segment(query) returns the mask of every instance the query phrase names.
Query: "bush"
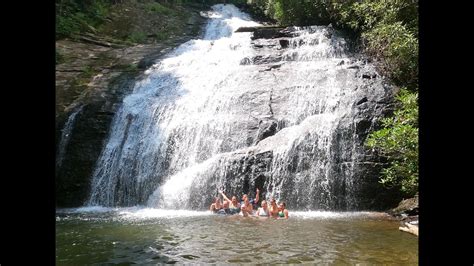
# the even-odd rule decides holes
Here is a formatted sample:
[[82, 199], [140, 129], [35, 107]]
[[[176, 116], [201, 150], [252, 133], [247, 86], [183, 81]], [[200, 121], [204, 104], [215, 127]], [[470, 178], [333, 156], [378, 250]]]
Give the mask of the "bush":
[[380, 183], [388, 187], [397, 187], [408, 196], [414, 196], [418, 190], [418, 93], [401, 90], [397, 98], [400, 104], [400, 108], [394, 113], [393, 117], [382, 119], [382, 129], [371, 133], [367, 139], [366, 145], [380, 152], [387, 157], [390, 163], [389, 167], [383, 170], [381, 174]]
[[278, 21], [282, 25], [298, 25], [321, 24], [325, 24], [329, 23], [329, 18], [327, 10], [327, 4], [322, 1], [316, 1], [296, 0], [292, 1], [278, 0], [267, 1], [267, 5], [261, 5], [262, 10], [263, 8], [265, 13]]
[[109, 11], [110, 3], [104, 0], [95, 0], [83, 2], [76, 0], [64, 0], [57, 4], [56, 23], [56, 39], [69, 37], [89, 29], [89, 26], [95, 27], [103, 23]]
[[168, 15], [172, 13], [173, 11], [173, 10], [160, 4], [156, 2], [151, 3], [147, 4], [147, 7], [150, 11], [159, 13], [164, 15]]
[[418, 39], [400, 22], [390, 24], [380, 23], [370, 31], [364, 33], [362, 36], [366, 44], [366, 50], [368, 54], [372, 55], [381, 61], [382, 72], [387, 73], [389, 77], [393, 79], [396, 84], [408, 86], [410, 88], [416, 87], [418, 83]]
[[156, 40], [161, 41], [163, 41], [169, 38], [170, 34], [169, 32], [165, 31], [160, 31], [155, 34], [156, 38]]
[[128, 36], [127, 40], [133, 43], [143, 43], [145, 42], [147, 38], [145, 33], [143, 32], [133, 32]]

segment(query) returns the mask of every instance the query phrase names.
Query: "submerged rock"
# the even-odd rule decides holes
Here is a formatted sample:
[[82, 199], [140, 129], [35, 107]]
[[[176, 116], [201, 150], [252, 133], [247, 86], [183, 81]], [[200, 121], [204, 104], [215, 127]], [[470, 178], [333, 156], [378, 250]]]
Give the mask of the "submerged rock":
[[405, 223], [404, 226], [399, 227], [399, 230], [402, 231], [410, 233], [417, 236], [419, 235], [419, 230], [417, 225], [414, 225], [410, 223]]

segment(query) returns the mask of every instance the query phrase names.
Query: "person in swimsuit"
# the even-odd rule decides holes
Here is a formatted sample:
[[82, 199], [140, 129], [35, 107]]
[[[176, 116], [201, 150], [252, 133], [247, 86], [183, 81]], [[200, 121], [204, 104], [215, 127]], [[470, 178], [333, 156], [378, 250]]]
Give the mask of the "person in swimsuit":
[[231, 213], [231, 211], [229, 207], [229, 203], [228, 201], [224, 201], [223, 204], [222, 208], [220, 209], [216, 212], [217, 214], [226, 215], [230, 215]]
[[245, 216], [243, 217], [248, 217], [248, 216], [253, 214], [253, 207], [248, 198], [247, 195], [244, 195], [243, 198], [243, 203], [241, 205], [241, 210], [240, 215]]
[[279, 206], [278, 219], [288, 219], [289, 215], [288, 210], [286, 208], [286, 203], [284, 202], [280, 202]]
[[258, 188], [256, 190], [256, 195], [255, 199], [249, 199], [247, 194], [245, 194], [242, 196], [242, 200], [241, 205], [243, 205], [246, 199], [249, 200], [250, 204], [251, 204], [253, 209], [257, 209], [258, 207], [259, 196], [259, 192], [260, 192]]
[[224, 200], [224, 203], [227, 202], [229, 206], [230, 215], [231, 214], [238, 214], [240, 211], [241, 206], [239, 202], [237, 200], [236, 196], [233, 196], [231, 201], [223, 192], [224, 191], [219, 191], [219, 193], [223, 196]]
[[256, 216], [263, 217], [270, 217], [270, 210], [268, 208], [267, 203], [264, 199], [261, 204], [261, 207], [257, 209]]
[[217, 212], [218, 210], [222, 208], [222, 205], [220, 200], [219, 197], [215, 197], [214, 202], [211, 204], [209, 209], [213, 212]]
[[279, 208], [276, 203], [276, 201], [273, 197], [270, 201], [270, 208], [269, 206], [270, 216], [273, 218], [278, 218]]

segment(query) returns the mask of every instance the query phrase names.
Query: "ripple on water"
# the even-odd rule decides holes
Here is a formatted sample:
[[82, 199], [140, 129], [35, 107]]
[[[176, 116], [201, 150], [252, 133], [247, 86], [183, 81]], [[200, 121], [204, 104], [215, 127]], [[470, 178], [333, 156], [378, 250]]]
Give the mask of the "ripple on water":
[[115, 264], [132, 263], [144, 264], [187, 263], [224, 263], [241, 264], [250, 263], [279, 264], [283, 263], [328, 264], [355, 264], [362, 263], [411, 265], [418, 263], [417, 238], [407, 234], [398, 233], [398, 222], [386, 220], [354, 219], [305, 219], [296, 217], [281, 221], [276, 220], [258, 221], [241, 217], [237, 219], [227, 219], [210, 216], [204, 217], [180, 217], [163, 219], [159, 218], [137, 218], [135, 214], [133, 223], [128, 219], [114, 220], [122, 216], [118, 211], [114, 213], [68, 213], [69, 219], [57, 221], [57, 264], [76, 264], [74, 265], [109, 263]]
[[179, 256], [189, 260], [192, 260], [200, 258], [199, 256], [188, 254], [184, 254], [186, 255], [181, 255]]
[[251, 263], [252, 261], [251, 259], [245, 258], [235, 258], [227, 260], [227, 262], [232, 263]]

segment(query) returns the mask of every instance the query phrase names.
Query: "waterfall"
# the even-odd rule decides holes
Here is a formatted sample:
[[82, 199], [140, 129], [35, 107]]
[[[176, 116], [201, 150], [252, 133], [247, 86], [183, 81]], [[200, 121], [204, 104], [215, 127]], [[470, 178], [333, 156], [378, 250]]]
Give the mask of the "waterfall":
[[102, 151], [93, 175], [89, 205], [126, 206], [145, 204], [151, 207], [183, 209], [202, 209], [207, 207], [218, 189], [223, 189], [230, 195], [252, 194], [258, 186], [266, 197], [274, 197], [278, 200], [284, 200], [294, 209], [346, 209], [369, 208], [372, 187], [373, 169], [379, 167], [379, 163], [368, 155], [363, 146], [364, 137], [374, 125], [391, 90], [376, 73], [374, 67], [348, 52], [345, 41], [331, 26], [292, 27], [285, 29], [282, 36], [265, 39], [255, 37], [253, 32], [235, 32], [238, 28], [261, 26], [232, 5], [218, 4], [208, 14], [209, 20], [203, 38], [184, 43], [144, 73], [145, 77], [135, 84], [133, 93], [126, 97], [113, 120], [107, 142]]
[[81, 106], [77, 108], [71, 113], [62, 130], [60, 141], [56, 158], [56, 166], [58, 170], [61, 166], [63, 161], [67, 146], [69, 142], [72, 131], [73, 126], [77, 115], [81, 112], [84, 106], [82, 104]]

